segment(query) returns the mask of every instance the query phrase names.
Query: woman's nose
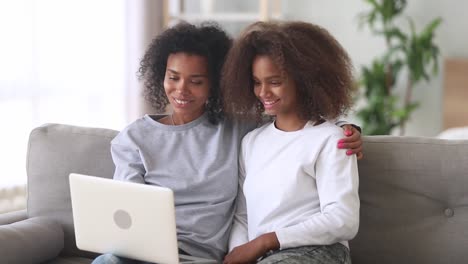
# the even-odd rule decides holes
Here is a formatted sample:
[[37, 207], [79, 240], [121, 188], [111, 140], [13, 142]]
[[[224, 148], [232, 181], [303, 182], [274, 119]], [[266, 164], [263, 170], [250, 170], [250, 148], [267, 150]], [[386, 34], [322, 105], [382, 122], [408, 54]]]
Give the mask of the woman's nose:
[[181, 94], [187, 93], [188, 89], [187, 83], [183, 80], [181, 80], [177, 86], [176, 89], [177, 92]]

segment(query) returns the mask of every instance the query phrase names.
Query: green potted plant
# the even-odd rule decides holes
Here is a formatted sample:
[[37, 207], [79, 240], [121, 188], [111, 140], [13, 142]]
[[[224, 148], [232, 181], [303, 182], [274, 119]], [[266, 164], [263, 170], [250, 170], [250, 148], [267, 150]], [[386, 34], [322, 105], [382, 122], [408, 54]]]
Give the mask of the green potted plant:
[[[364, 0], [371, 7], [370, 11], [360, 14], [360, 20], [361, 26], [368, 26], [373, 33], [384, 38], [387, 47], [384, 53], [372, 61], [371, 65], [362, 67], [359, 84], [360, 90], [359, 96], [365, 98], [366, 105], [356, 111], [358, 118], [362, 120], [363, 133], [369, 135], [382, 135], [391, 134], [393, 129], [400, 128], [400, 134], [404, 135], [405, 125], [413, 111], [418, 107], [419, 103], [412, 100], [412, 92], [414, 85], [423, 80], [429, 81], [432, 74], [438, 73], [438, 63], [439, 49], [434, 42], [434, 32], [441, 22], [441, 18], [436, 18], [426, 25], [420, 33], [416, 31], [412, 18], [406, 17], [409, 26], [408, 33], [396, 22], [403, 16], [403, 12], [407, 4], [407, 0]], [[405, 94], [403, 99], [395, 93], [398, 78], [405, 78]]]

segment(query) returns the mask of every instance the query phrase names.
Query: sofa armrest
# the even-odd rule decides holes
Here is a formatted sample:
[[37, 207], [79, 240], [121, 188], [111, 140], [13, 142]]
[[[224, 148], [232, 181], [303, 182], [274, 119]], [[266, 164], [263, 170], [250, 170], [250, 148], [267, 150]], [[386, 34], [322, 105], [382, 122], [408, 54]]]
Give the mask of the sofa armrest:
[[45, 217], [35, 217], [21, 221], [6, 225], [0, 226], [0, 255], [3, 263], [15, 264], [26, 263], [40, 263], [54, 258], [62, 251], [64, 244], [64, 235], [61, 224]]
[[27, 219], [27, 211], [25, 210], [18, 210], [20, 211], [16, 211], [5, 213], [0, 214], [0, 226], [9, 224]]

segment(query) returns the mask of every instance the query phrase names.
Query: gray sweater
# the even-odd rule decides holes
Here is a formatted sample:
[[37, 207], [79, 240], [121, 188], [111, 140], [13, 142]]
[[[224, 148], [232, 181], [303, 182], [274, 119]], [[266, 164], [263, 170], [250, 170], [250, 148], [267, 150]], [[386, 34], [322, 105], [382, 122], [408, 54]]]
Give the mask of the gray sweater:
[[177, 232], [179, 243], [179, 248], [194, 256], [215, 258], [220, 261], [226, 253], [231, 224], [233, 216], [238, 184], [238, 173], [237, 160], [240, 143], [242, 138], [254, 126], [225, 120], [216, 125], [209, 123], [206, 113], [192, 122], [178, 126], [168, 126], [154, 120], [164, 116], [151, 116], [147, 115], [131, 124], [119, 133], [112, 142], [111, 151], [116, 168], [114, 179], [167, 187], [173, 190], [175, 201]]

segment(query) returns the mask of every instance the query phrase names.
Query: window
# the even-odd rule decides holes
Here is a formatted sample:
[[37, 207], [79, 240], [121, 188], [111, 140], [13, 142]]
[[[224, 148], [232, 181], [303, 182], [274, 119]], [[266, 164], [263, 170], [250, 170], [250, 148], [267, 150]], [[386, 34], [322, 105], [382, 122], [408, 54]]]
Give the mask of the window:
[[126, 28], [125, 1], [107, 0], [94, 1], [90, 0], [17, 0], [0, 2], [0, 137], [2, 173], [0, 177], [0, 187], [26, 183], [26, 155], [28, 135], [33, 128], [45, 123], [59, 123], [120, 129], [127, 123], [125, 110], [125, 84], [128, 76], [126, 64]]

